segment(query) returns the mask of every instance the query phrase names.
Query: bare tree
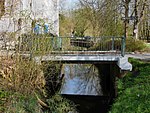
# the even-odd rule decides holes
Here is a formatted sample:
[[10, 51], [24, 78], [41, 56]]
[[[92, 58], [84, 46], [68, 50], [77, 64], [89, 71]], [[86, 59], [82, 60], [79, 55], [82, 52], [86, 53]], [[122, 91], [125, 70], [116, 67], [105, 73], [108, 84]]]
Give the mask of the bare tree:
[[140, 0], [142, 1], [138, 1], [137, 7], [138, 5], [137, 10], [137, 18], [138, 16], [136, 25], [137, 27], [137, 34], [136, 38], [140, 38], [141, 37], [142, 38], [147, 37], [148, 40], [149, 34], [150, 30], [149, 32], [150, 27], [149, 29], [150, 23], [150, 11], [149, 13], [150, 9], [150, 2], [147, 0]]

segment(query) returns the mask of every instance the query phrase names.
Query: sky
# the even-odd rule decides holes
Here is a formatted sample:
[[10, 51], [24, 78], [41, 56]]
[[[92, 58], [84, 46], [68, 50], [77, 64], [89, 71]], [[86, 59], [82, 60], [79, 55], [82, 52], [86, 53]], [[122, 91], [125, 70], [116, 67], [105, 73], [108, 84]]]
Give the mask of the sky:
[[71, 8], [75, 6], [75, 2], [76, 3], [79, 1], [77, 0], [66, 0], [66, 2], [65, 2], [67, 7], [70, 8]]

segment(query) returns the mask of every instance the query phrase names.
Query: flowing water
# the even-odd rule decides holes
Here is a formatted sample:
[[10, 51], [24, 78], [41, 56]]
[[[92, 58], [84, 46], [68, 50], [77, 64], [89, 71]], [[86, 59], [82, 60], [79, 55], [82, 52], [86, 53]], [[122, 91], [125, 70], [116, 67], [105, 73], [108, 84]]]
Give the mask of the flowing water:
[[95, 65], [91, 64], [64, 64], [61, 71], [61, 74], [65, 74], [64, 79], [61, 90], [61, 94], [76, 95], [94, 95], [101, 96], [103, 95], [100, 84], [99, 71]]
[[[64, 64], [62, 67], [61, 74], [64, 74], [64, 80], [60, 91], [62, 95], [63, 96], [68, 99], [74, 102], [77, 106], [78, 113], [106, 113], [108, 109], [109, 104], [107, 100], [108, 100], [108, 97], [104, 96], [103, 95], [102, 89], [100, 84], [101, 82], [98, 68], [95, 65], [91, 64]], [[69, 113], [73, 113], [75, 112], [71, 112]]]

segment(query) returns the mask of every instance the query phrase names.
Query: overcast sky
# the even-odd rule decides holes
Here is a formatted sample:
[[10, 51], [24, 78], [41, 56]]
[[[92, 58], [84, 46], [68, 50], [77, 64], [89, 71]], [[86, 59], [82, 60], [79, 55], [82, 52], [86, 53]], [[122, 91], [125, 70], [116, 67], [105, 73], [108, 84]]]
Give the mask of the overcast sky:
[[66, 5], [69, 9], [70, 8], [74, 7], [76, 2], [78, 2], [78, 0], [66, 0]]

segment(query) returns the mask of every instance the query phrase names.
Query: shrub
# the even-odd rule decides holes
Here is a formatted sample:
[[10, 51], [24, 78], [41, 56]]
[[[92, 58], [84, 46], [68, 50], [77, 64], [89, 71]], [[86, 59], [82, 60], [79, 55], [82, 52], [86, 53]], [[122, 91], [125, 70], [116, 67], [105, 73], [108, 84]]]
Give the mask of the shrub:
[[[33, 61], [31, 61], [27, 59], [22, 59], [18, 57], [19, 58], [13, 59], [5, 59], [5, 58], [0, 60], [0, 72], [1, 70], [0, 77], [1, 77], [0, 82], [0, 112], [10, 113], [14, 113], [18, 112], [19, 113], [48, 113], [52, 112], [61, 113], [69, 113], [66, 111], [71, 111], [74, 109], [72, 103], [66, 99], [57, 94], [59, 87], [58, 83], [57, 85], [58, 89], [54, 86], [51, 86], [51, 88], [49, 88], [49, 84], [51, 85], [57, 82], [58, 75], [60, 71], [60, 65], [56, 66], [54, 65], [56, 64], [49, 63], [45, 63], [48, 65], [40, 65]], [[46, 108], [39, 106], [41, 105], [39, 101], [39, 100], [47, 104], [48, 108], [47, 110]], [[45, 82], [45, 80], [51, 80], [53, 81], [49, 81]], [[53, 90], [57, 90], [55, 91], [57, 92], [52, 93]], [[50, 78], [55, 78], [53, 79], [49, 79], [50, 76]], [[44, 90], [44, 86], [45, 88], [47, 91]], [[48, 95], [50, 94], [48, 93], [52, 94], [54, 95]], [[54, 87], [56, 88], [54, 89], [52, 88]], [[45, 108], [46, 110], [46, 112], [45, 112]], [[44, 68], [42, 67], [45, 66]]]
[[11, 91], [16, 92], [27, 95], [30, 95], [37, 91], [43, 87], [44, 87], [45, 82], [44, 81], [44, 77], [40, 68], [40, 66], [39, 66], [33, 61], [17, 59], [3, 59], [2, 63], [1, 61], [2, 68], [1, 66], [2, 74], [1, 83], [0, 85], [1, 89], [5, 90], [6, 91]]
[[[131, 52], [139, 51], [143, 51], [146, 47], [146, 45], [143, 41], [134, 39], [129, 37], [129, 38], [126, 39], [126, 51]], [[108, 39], [107, 40], [103, 40], [95, 44], [93, 47], [89, 48], [89, 50], [98, 50], [107, 51], [112, 50], [112, 40]], [[122, 43], [121, 39], [115, 39], [114, 44], [114, 50], [121, 50]]]
[[135, 39], [129, 37], [128, 39], [127, 37], [126, 44], [126, 51], [130, 52], [141, 51], [145, 49], [146, 47], [146, 45], [143, 41]]
[[46, 93], [48, 97], [54, 96], [59, 90], [61, 87], [62, 81], [63, 77], [62, 79], [60, 75], [61, 73], [61, 68], [62, 64], [61, 63], [59, 64], [60, 63], [51, 62], [47, 63], [49, 62], [43, 62], [43, 69], [44, 77], [46, 82], [45, 83], [45, 87]]
[[32, 113], [36, 113], [34, 112], [41, 113], [36, 111], [41, 110], [36, 108], [39, 108], [37, 101], [34, 95], [35, 92], [39, 93], [40, 91], [41, 93], [45, 83], [44, 81], [44, 77], [41, 70], [39, 65], [37, 65], [34, 61], [26, 60], [22, 59], [19, 57], [13, 59], [8, 57], [9, 58], [1, 58], [0, 61], [0, 101], [0, 112], [11, 113], [9, 112], [14, 113], [18, 112], [21, 113], [26, 113], [30, 111]]
[[13, 94], [9, 95], [9, 99], [8, 102], [9, 100], [9, 105], [7, 105], [7, 110], [4, 111], [7, 113], [42, 113], [41, 107], [40, 107], [36, 98], [34, 95], [27, 96], [27, 95], [22, 94], [15, 92], [17, 93], [11, 93]]
[[[99, 41], [92, 47], [88, 49], [90, 50], [94, 50], [95, 52], [95, 50], [100, 51], [107, 51], [112, 50], [112, 40], [109, 39], [105, 40], [107, 39]], [[121, 41], [122, 40], [118, 39], [114, 41], [114, 50], [121, 50]]]
[[55, 94], [57, 95], [55, 95], [51, 98], [46, 100], [48, 104], [50, 111], [52, 111], [54, 113], [67, 113], [71, 111], [72, 112], [76, 110], [75, 107], [74, 103], [69, 100], [64, 98], [59, 95]]

